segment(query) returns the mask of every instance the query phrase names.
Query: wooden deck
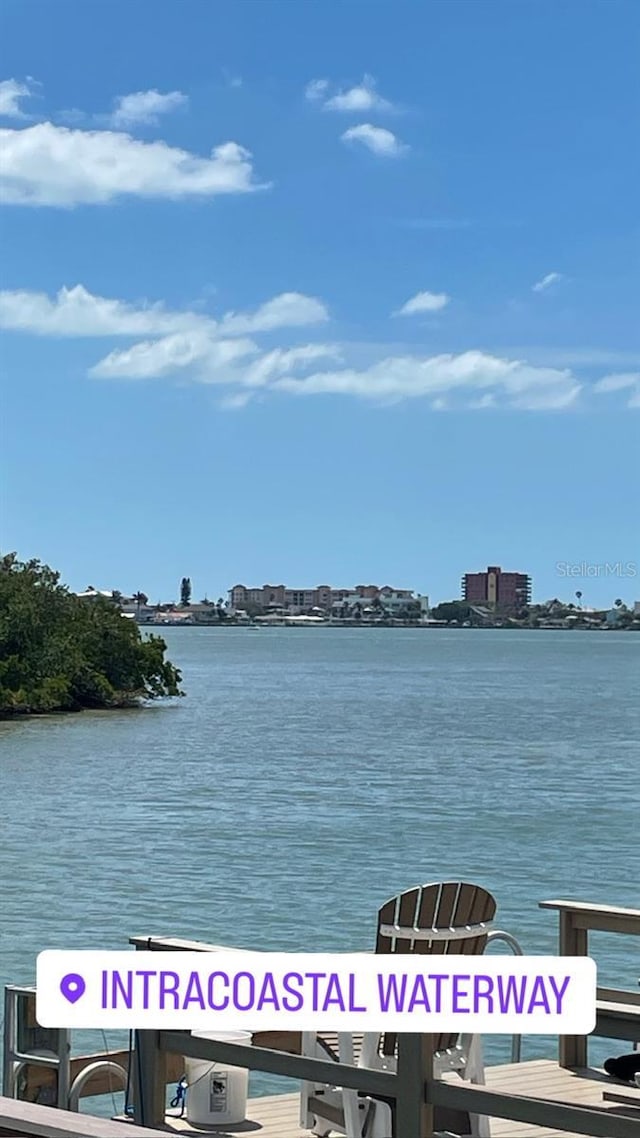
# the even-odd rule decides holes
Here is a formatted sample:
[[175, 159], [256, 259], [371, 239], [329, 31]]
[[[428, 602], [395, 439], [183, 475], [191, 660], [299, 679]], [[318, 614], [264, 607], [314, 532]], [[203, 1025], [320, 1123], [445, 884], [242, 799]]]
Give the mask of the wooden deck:
[[[603, 1091], [615, 1089], [615, 1083], [600, 1071], [592, 1068], [577, 1072], [567, 1071], [551, 1060], [537, 1060], [518, 1064], [509, 1064], [488, 1068], [486, 1073], [487, 1089], [509, 1092], [585, 1106], [604, 1106], [618, 1113], [633, 1117], [635, 1108], [603, 1101]], [[298, 1094], [288, 1094], [249, 1099], [248, 1120], [240, 1126], [208, 1131], [193, 1128], [183, 1119], [166, 1119], [167, 1129], [182, 1135], [205, 1135], [209, 1133], [224, 1138], [254, 1134], [258, 1138], [309, 1138], [309, 1131], [301, 1130], [298, 1123], [299, 1099]], [[491, 1138], [570, 1138], [568, 1132], [497, 1119], [491, 1121]], [[640, 1137], [640, 1090], [626, 1086], [623, 1093], [638, 1103], [638, 1133]]]

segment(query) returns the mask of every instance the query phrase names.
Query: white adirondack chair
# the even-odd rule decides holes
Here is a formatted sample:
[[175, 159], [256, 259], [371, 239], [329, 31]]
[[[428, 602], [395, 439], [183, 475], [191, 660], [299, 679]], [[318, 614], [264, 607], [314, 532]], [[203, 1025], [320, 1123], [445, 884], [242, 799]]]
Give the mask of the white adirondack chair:
[[[417, 887], [388, 900], [379, 911], [375, 952], [380, 953], [454, 954], [479, 955], [484, 951], [497, 906], [493, 896], [481, 887], [463, 882], [445, 882]], [[388, 1104], [351, 1090], [307, 1082], [302, 1084], [300, 1124], [321, 1138], [341, 1133], [349, 1138], [392, 1138], [392, 1114]], [[302, 1033], [302, 1054], [363, 1067], [395, 1070], [397, 1035], [368, 1033], [362, 1036]], [[434, 1071], [437, 1078], [450, 1071], [475, 1084], [484, 1084], [484, 1071], [480, 1036], [437, 1035], [435, 1042]], [[477, 1138], [489, 1138], [488, 1119], [475, 1115], [455, 1117], [436, 1108], [436, 1131], [470, 1134]]]

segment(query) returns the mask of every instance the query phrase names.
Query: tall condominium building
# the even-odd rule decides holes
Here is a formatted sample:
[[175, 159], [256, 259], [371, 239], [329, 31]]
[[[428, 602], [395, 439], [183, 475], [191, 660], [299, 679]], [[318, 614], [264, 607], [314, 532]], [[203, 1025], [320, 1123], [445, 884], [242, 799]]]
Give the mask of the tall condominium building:
[[502, 571], [499, 566], [489, 566], [484, 573], [466, 573], [462, 579], [462, 595], [464, 600], [473, 604], [483, 604], [506, 608], [519, 608], [531, 603], [531, 578], [526, 574]]

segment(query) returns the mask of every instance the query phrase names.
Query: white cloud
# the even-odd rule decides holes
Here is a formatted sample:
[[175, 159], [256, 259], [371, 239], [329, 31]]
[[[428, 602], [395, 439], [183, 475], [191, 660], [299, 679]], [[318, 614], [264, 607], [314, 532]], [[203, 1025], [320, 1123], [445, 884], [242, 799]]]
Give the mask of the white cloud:
[[341, 362], [342, 356], [339, 347], [335, 345], [319, 344], [308, 344], [303, 346], [290, 349], [277, 348], [264, 354], [250, 365], [243, 382], [248, 387], [261, 387], [267, 385], [273, 378], [285, 375], [293, 371], [306, 368], [320, 359], [331, 359], [335, 362]]
[[154, 341], [147, 341], [136, 344], [129, 349], [113, 351], [90, 369], [90, 375], [96, 378], [117, 379], [149, 379], [184, 374], [197, 383], [226, 384], [255, 390], [269, 386], [272, 380], [283, 375], [306, 371], [311, 365], [322, 358], [340, 362], [340, 352], [332, 345], [312, 344], [290, 349], [278, 348], [264, 353], [253, 340], [245, 339], [215, 339], [205, 333], [195, 331], [191, 333], [180, 333]]
[[294, 292], [279, 295], [261, 306], [253, 313], [229, 313], [221, 320], [221, 329], [227, 333], [243, 334], [269, 331], [277, 328], [303, 326], [324, 322], [328, 319], [328, 313], [325, 305], [317, 299]]
[[296, 292], [284, 293], [273, 298], [249, 313], [228, 313], [219, 321], [195, 311], [173, 311], [158, 303], [134, 305], [120, 300], [95, 296], [81, 285], [70, 288], [62, 287], [53, 299], [44, 293], [15, 290], [0, 291], [0, 327], [52, 337], [169, 336], [182, 332], [201, 333], [209, 337], [218, 336], [229, 337], [314, 324], [328, 320], [328, 310], [320, 300]]
[[188, 96], [178, 91], [174, 91], [163, 94], [153, 89], [119, 96], [114, 101], [114, 109], [110, 117], [110, 124], [117, 129], [122, 128], [126, 129], [136, 124], [153, 125], [157, 123], [161, 115], [171, 112], [188, 104]]
[[171, 310], [160, 304], [131, 304], [120, 300], [95, 296], [79, 284], [73, 288], [62, 288], [55, 297], [28, 291], [0, 291], [0, 328], [55, 338], [145, 338], [122, 350], [115, 349], [93, 366], [89, 374], [97, 378], [128, 379], [159, 378], [183, 374], [199, 382], [241, 384], [256, 388], [267, 384], [272, 377], [299, 371], [322, 359], [340, 360], [334, 346], [313, 344], [287, 349], [278, 348], [265, 352], [248, 336], [289, 328], [299, 328], [326, 321], [329, 313], [320, 300], [297, 292], [284, 293], [271, 299], [251, 312], [228, 313], [218, 320], [194, 310]]
[[305, 96], [309, 101], [314, 102], [321, 101], [324, 97], [329, 87], [329, 81], [325, 79], [316, 79], [308, 83], [305, 92]]
[[432, 293], [427, 291], [423, 291], [418, 293], [407, 301], [394, 315], [399, 316], [409, 316], [418, 314], [431, 313], [441, 310], [449, 303], [450, 299], [448, 295], [443, 293]]
[[105, 298], [93, 295], [80, 284], [72, 288], [62, 287], [53, 299], [43, 292], [0, 290], [0, 327], [52, 337], [79, 337], [130, 336], [172, 333], [208, 324], [215, 326], [215, 322], [193, 312], [172, 312], [160, 304], [144, 304], [137, 307], [121, 300]]
[[95, 363], [90, 373], [95, 378], [118, 380], [171, 379], [222, 386], [227, 406], [243, 406], [252, 395], [277, 392], [299, 395], [347, 395], [381, 406], [408, 400], [420, 400], [430, 410], [492, 410], [548, 411], [572, 408], [584, 391], [628, 393], [629, 406], [640, 407], [640, 372], [636, 370], [605, 375], [598, 383], [584, 389], [571, 367], [501, 352], [472, 350], [429, 356], [385, 344], [282, 343], [282, 336], [261, 345], [259, 338], [285, 328], [297, 329], [327, 321], [328, 312], [321, 300], [295, 292], [284, 293], [247, 312], [230, 312], [217, 318], [195, 310], [173, 310], [164, 305], [95, 296], [82, 286], [62, 289], [54, 296], [28, 291], [0, 291], [0, 327], [52, 338], [117, 338], [135, 341], [110, 351]]
[[581, 389], [577, 380], [569, 370], [532, 367], [523, 362], [498, 358], [479, 351], [468, 351], [457, 355], [448, 354], [430, 357], [404, 356], [384, 359], [363, 370], [345, 369], [315, 373], [302, 379], [288, 376], [274, 382], [276, 388], [298, 395], [335, 394], [349, 395], [379, 403], [426, 397], [436, 401], [456, 395], [458, 407], [468, 408], [487, 395], [499, 397], [501, 405], [517, 410], [554, 410], [566, 408], [575, 402]]
[[594, 385], [594, 389], [599, 392], [613, 392], [635, 387], [640, 384], [640, 372], [636, 373], [616, 373], [605, 376]]
[[563, 279], [562, 274], [555, 272], [550, 272], [532, 286], [532, 291], [537, 292], [542, 292], [549, 288], [552, 285]]
[[31, 96], [32, 92], [29, 86], [14, 79], [0, 81], [0, 116], [4, 117], [21, 118], [26, 117], [20, 106], [20, 100]]
[[258, 353], [259, 349], [253, 341], [242, 339], [232, 340], [216, 339], [202, 331], [175, 333], [156, 341], [141, 342], [124, 351], [114, 351], [100, 361], [90, 370], [90, 374], [97, 378], [130, 379], [160, 378], [187, 371], [197, 371], [198, 379], [213, 382], [235, 382], [234, 365]]
[[364, 123], [348, 129], [340, 136], [345, 143], [354, 142], [360, 143], [377, 155], [388, 157], [398, 157], [407, 151], [408, 147], [399, 141], [395, 134], [387, 129]]
[[223, 409], [230, 410], [238, 410], [242, 409], [249, 403], [252, 398], [253, 393], [250, 391], [245, 391], [227, 396], [221, 400], [220, 405]]
[[233, 141], [217, 146], [207, 158], [167, 145], [164, 141], [143, 142], [123, 133], [108, 131], [86, 131], [42, 123], [22, 130], [0, 129], [0, 197], [7, 203], [20, 205], [70, 207], [80, 204], [104, 204], [125, 195], [153, 198], [209, 197], [220, 194], [244, 193], [263, 188], [254, 182], [250, 153]]
[[634, 409], [640, 409], [640, 372], [631, 372], [606, 375], [594, 385], [594, 390], [598, 393], [611, 393], [623, 391], [629, 391], [628, 407]]
[[348, 89], [339, 91], [324, 102], [324, 109], [334, 111], [356, 113], [375, 111], [388, 111], [392, 109], [392, 104], [380, 96], [376, 89], [375, 80], [370, 75], [365, 75], [361, 83]]

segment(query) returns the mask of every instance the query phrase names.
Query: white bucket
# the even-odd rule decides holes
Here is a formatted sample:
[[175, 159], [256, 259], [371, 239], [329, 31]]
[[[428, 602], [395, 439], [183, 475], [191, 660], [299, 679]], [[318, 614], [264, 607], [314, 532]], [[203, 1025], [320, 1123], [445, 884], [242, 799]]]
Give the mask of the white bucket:
[[[248, 1070], [221, 1063], [212, 1063], [205, 1059], [185, 1058], [187, 1086], [186, 1099], [186, 1114], [188, 1122], [195, 1126], [202, 1126], [238, 1124], [245, 1121], [248, 1090]], [[199, 1038], [251, 1045], [252, 1034], [246, 1031], [224, 1032], [193, 1031], [192, 1035]]]

